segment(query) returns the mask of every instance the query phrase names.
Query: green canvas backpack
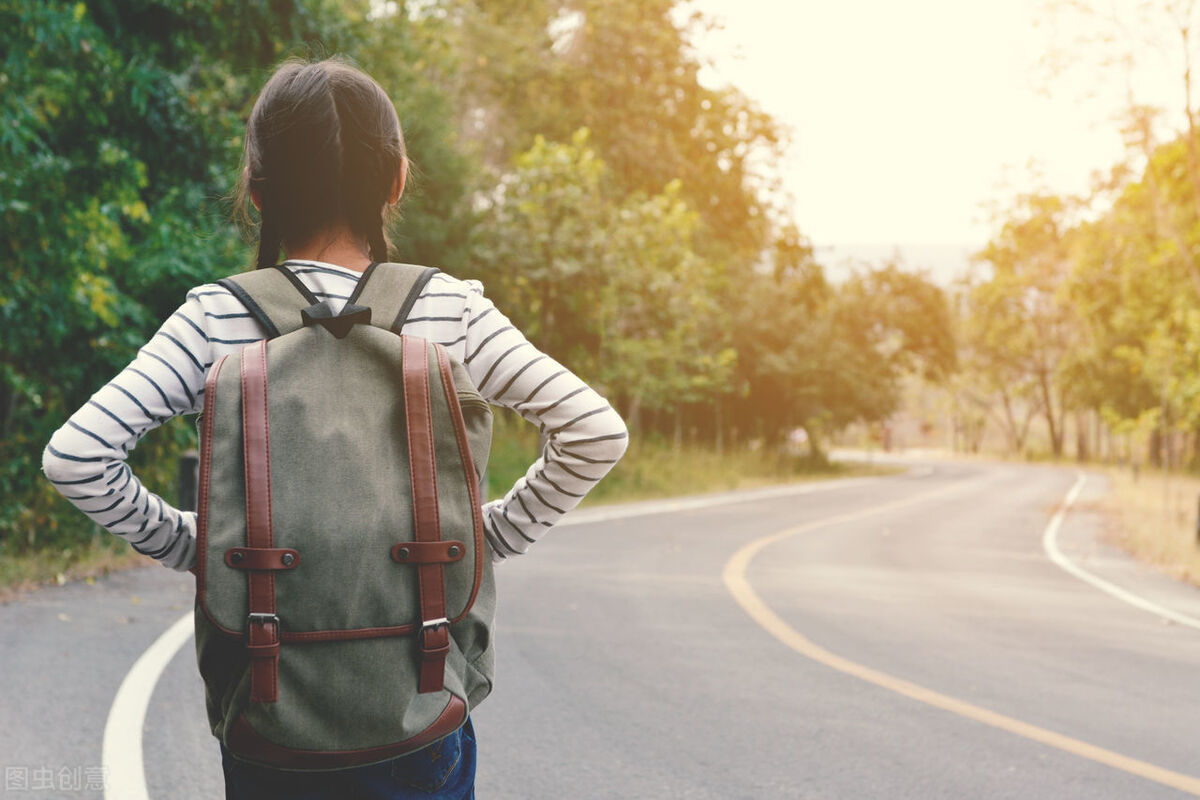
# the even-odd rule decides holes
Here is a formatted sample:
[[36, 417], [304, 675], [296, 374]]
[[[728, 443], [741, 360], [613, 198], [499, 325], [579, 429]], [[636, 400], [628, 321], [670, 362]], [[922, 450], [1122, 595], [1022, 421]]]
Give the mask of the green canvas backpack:
[[258, 270], [221, 281], [265, 327], [269, 337], [215, 363], [207, 375], [202, 421], [197, 546], [196, 649], [212, 732], [239, 759], [281, 769], [326, 770], [369, 764], [413, 752], [458, 729], [491, 689], [493, 669], [492, 631], [495, 598], [491, 559], [483, 534], [480, 483], [490, 448], [491, 412], [464, 369], [440, 344], [398, 334], [417, 296], [436, 269], [379, 263], [367, 269], [344, 308], [336, 315], [284, 267]]

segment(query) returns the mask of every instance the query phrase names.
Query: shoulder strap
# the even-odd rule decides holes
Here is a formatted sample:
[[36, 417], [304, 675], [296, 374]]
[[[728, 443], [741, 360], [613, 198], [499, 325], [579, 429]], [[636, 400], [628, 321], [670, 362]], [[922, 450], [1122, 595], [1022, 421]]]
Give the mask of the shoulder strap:
[[259, 269], [222, 279], [216, 282], [232, 293], [258, 321], [268, 333], [268, 338], [273, 338], [289, 333], [302, 327], [301, 309], [319, 302], [309, 289], [286, 267], [277, 266], [266, 269]]
[[365, 272], [348, 303], [371, 307], [371, 323], [399, 334], [415, 303], [427, 283], [439, 271], [434, 268], [408, 264], [390, 263], [381, 263], [373, 265]]

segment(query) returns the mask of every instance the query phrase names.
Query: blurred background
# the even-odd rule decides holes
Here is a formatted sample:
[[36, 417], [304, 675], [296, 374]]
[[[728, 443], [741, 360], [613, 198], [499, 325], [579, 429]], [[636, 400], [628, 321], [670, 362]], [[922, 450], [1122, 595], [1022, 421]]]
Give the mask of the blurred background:
[[[251, 267], [251, 251], [230, 207], [247, 115], [258, 89], [282, 58], [345, 55], [378, 79], [397, 104], [415, 171], [392, 234], [398, 260], [435, 265], [459, 277], [482, 279], [489, 295], [537, 344], [608, 395], [634, 431], [629, 455], [596, 493], [601, 501], [689, 493], [867, 468], [831, 462], [830, 451], [917, 448], [963, 454], [1106, 461], [1157, 479], [1151, 504], [1169, 525], [1190, 525], [1190, 472], [1200, 468], [1200, 180], [1192, 59], [1200, 50], [1195, 2], [770, 2], [766, 0], [414, 0], [399, 3], [340, 0], [144, 0], [68, 2], [0, 0], [0, 583], [107, 567], [129, 557], [39, 478], [40, 451], [56, 427], [127, 362], [193, 286]], [[132, 460], [153, 489], [174, 498], [178, 455], [195, 443], [190, 421], [178, 419], [145, 439]], [[515, 418], [499, 420], [491, 492], [503, 493], [537, 452], [536, 432]]]

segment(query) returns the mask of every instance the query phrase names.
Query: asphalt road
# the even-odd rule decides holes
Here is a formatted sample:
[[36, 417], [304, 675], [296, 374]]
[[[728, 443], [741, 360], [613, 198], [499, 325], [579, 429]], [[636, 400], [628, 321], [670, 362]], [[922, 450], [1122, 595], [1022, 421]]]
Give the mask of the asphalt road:
[[[1043, 532], [1077, 475], [1061, 468], [935, 463], [895, 477], [832, 483], [797, 494], [608, 519], [584, 512], [526, 557], [500, 566], [497, 691], [473, 715], [481, 748], [477, 795], [485, 800], [560, 798], [1163, 798], [1188, 796], [1186, 780], [1200, 778], [1200, 631], [1123, 602], [1055, 566], [1043, 551]], [[137, 657], [191, 606], [191, 578], [151, 566], [87, 584], [42, 590], [0, 608], [0, 759], [5, 781], [0, 797], [101, 797], [101, 740], [115, 692]], [[152, 799], [221, 797], [219, 754], [206, 726], [192, 648], [186, 644], [165, 669], [151, 697], [143, 734], [147, 786]], [[1104, 482], [1092, 475], [1057, 535], [1071, 561], [1151, 602], [1200, 619], [1200, 592], [1145, 569], [1103, 543], [1095, 502]], [[740, 591], [730, 580], [741, 552]], [[759, 539], [790, 531], [752, 551]]]

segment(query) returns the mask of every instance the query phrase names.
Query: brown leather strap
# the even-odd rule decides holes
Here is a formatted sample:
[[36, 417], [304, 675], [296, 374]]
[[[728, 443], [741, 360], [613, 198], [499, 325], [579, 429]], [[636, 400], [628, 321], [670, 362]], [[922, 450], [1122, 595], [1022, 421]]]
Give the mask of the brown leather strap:
[[475, 603], [481, 585], [486, 547], [484, 541], [484, 527], [480, 497], [480, 477], [477, 473], [466, 432], [466, 427], [453, 376], [448, 354], [444, 346], [434, 343], [434, 349], [436, 354], [443, 387], [454, 426], [461, 460], [468, 488], [473, 520], [475, 567], [471, 593], [461, 615], [464, 616]]
[[[427, 348], [427, 341], [418, 338], [402, 335], [403, 383], [414, 519], [414, 541], [418, 543], [436, 543], [442, 541], [439, 518]], [[417, 574], [421, 614], [421, 627], [417, 634], [421, 663], [418, 689], [421, 694], [443, 690], [445, 662], [449, 651], [449, 624], [446, 618], [444, 568], [442, 562], [419, 563]]]
[[232, 568], [248, 570], [283, 570], [294, 569], [299, 565], [300, 557], [297, 550], [282, 548], [270, 548], [264, 549], [248, 547], [235, 547], [227, 550], [224, 557], [225, 563]]
[[[245, 470], [245, 488], [247, 545], [250, 550], [271, 550], [273, 545], [267, 393], [267, 340], [247, 346], [241, 353], [241, 380]], [[249, 614], [248, 619], [248, 649], [251, 665], [251, 702], [275, 702], [277, 698], [277, 683], [280, 634], [275, 602], [275, 580], [273, 571], [252, 569], [248, 573]]]
[[408, 542], [395, 544], [391, 551], [392, 559], [399, 563], [421, 564], [426, 563], [451, 563], [461, 560], [465, 554], [465, 546], [461, 541], [451, 540], [444, 540], [436, 542]]
[[205, 397], [200, 434], [200, 477], [198, 491], [198, 507], [195, 574], [196, 578], [197, 595], [202, 607], [206, 589], [207, 549], [209, 509], [208, 509], [211, 486], [211, 469], [216, 393], [219, 374], [230, 358], [228, 354], [219, 358], [209, 370], [205, 384]]

